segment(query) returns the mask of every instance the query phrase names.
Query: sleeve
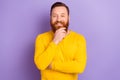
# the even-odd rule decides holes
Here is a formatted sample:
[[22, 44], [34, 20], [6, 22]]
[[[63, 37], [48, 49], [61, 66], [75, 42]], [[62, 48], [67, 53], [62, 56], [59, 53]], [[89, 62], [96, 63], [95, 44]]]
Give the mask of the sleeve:
[[36, 65], [39, 70], [43, 70], [46, 69], [51, 62], [56, 52], [57, 45], [53, 42], [50, 42], [47, 47], [43, 45], [45, 44], [44, 43], [41, 37], [39, 35], [36, 39], [35, 46], [35, 52], [34, 57], [34, 61]]
[[84, 37], [83, 36], [80, 40], [79, 42], [78, 40], [79, 44], [78, 42], [78, 47], [76, 48], [78, 48], [76, 53], [75, 56], [74, 60], [66, 62], [53, 62], [52, 65], [52, 69], [58, 71], [60, 71], [66, 73], [83, 73], [85, 69], [86, 65], [87, 56], [86, 53], [86, 41]]

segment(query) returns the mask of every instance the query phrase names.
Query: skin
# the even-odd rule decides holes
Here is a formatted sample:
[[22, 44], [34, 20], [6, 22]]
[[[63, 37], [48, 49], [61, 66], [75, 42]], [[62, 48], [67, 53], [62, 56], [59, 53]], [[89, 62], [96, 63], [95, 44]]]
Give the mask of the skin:
[[53, 41], [56, 45], [57, 44], [69, 33], [69, 30], [66, 31], [65, 29], [67, 28], [65, 26], [69, 20], [69, 16], [67, 10], [64, 6], [60, 6], [58, 7], [53, 8], [51, 16], [51, 23], [55, 26], [51, 26], [57, 31], [55, 31]]

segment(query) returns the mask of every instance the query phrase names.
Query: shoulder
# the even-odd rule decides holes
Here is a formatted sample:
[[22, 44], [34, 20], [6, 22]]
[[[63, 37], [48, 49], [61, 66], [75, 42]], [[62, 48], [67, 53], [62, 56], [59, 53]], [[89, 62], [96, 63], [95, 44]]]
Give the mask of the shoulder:
[[52, 31], [48, 31], [37, 35], [36, 40], [47, 38], [50, 36], [52, 36]]
[[85, 36], [82, 34], [78, 33], [74, 31], [71, 31], [71, 32], [75, 38], [77, 38], [79, 40], [85, 40]]

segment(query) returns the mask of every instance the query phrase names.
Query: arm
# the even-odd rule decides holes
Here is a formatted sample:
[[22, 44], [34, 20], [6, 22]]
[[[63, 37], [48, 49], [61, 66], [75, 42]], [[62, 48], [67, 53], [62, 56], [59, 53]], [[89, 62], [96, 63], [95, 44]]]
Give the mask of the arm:
[[61, 28], [57, 30], [55, 31], [57, 32], [55, 32], [53, 40], [51, 41], [47, 47], [47, 49], [45, 45], [44, 47], [44, 41], [43, 41], [41, 36], [38, 36], [36, 40], [36, 41], [35, 45], [36, 43], [35, 48], [35, 54], [34, 61], [36, 65], [38, 68], [38, 69], [43, 70], [47, 68], [48, 69], [50, 64], [52, 61], [54, 57], [56, 52], [57, 52], [57, 44], [62, 40], [65, 35], [65, 31], [63, 30], [66, 28]]
[[46, 69], [51, 62], [56, 52], [57, 45], [53, 42], [50, 42], [47, 47], [47, 49], [44, 45], [44, 43], [41, 37], [39, 35], [36, 39], [35, 46], [35, 50], [34, 61], [38, 69], [42, 70]]
[[86, 65], [86, 58], [87, 60], [86, 53], [86, 42], [83, 36], [80, 40], [81, 41], [77, 41], [80, 42], [78, 44], [78, 48], [76, 53], [75, 56], [74, 60], [66, 62], [52, 62], [51, 67], [52, 69], [58, 71], [68, 73], [83, 73]]

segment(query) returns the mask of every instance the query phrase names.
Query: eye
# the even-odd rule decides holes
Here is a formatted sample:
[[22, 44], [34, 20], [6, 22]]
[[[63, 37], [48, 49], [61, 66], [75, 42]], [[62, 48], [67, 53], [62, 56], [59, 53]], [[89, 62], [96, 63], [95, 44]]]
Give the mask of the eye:
[[56, 15], [52, 15], [52, 17], [56, 17]]
[[61, 17], [65, 17], [65, 15], [61, 15]]

